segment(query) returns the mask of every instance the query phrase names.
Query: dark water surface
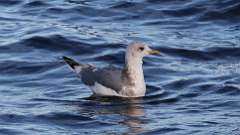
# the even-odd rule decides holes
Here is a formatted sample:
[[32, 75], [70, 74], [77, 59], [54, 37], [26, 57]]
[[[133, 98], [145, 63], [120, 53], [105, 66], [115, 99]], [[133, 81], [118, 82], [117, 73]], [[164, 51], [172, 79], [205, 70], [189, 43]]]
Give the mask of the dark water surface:
[[[126, 0], [0, 0], [0, 135], [66, 135], [89, 134], [147, 134], [178, 135], [240, 135], [240, 0]], [[114, 98], [88, 98], [91, 94], [90, 90], [86, 88], [71, 70], [64, 64], [60, 57], [64, 55], [72, 57], [84, 63], [90, 63], [101, 66], [112, 64], [122, 66], [124, 59], [124, 50], [127, 44], [133, 41], [141, 41], [149, 44], [154, 48], [161, 50], [164, 55], [163, 57], [155, 56], [144, 58], [144, 70], [147, 83], [147, 96], [141, 99], [134, 99], [130, 100]]]

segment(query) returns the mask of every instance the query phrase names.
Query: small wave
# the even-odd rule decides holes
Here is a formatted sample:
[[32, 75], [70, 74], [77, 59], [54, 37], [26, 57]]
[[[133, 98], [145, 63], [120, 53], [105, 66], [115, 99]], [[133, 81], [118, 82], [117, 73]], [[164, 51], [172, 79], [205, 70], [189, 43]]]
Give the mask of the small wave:
[[164, 85], [163, 86], [164, 88], [171, 89], [175, 89], [175, 90], [179, 89], [183, 89], [191, 86], [198, 83], [203, 81], [203, 79], [199, 78], [193, 78], [189, 79], [185, 79], [175, 80]]
[[0, 6], [12, 6], [22, 3], [22, 0], [0, 0]]
[[149, 89], [148, 87], [147, 92], [148, 92], [146, 96], [143, 98], [147, 101], [150, 100], [159, 99], [163, 99], [168, 97], [171, 96], [172, 93], [165, 91], [161, 90], [163, 91], [160, 91], [152, 92], [153, 89]]
[[204, 50], [193, 50], [189, 49], [175, 48], [162, 48], [158, 49], [160, 50], [164, 53], [175, 56], [186, 58], [194, 60], [209, 61], [217, 60], [232, 59], [239, 59], [240, 57], [240, 48], [236, 47], [209, 47], [211, 48], [207, 48]]
[[53, 36], [46, 37], [36, 36], [26, 39], [23, 41], [21, 43], [28, 47], [32, 47], [36, 49], [42, 49], [52, 51], [54, 52], [59, 51], [68, 51], [77, 54], [86, 54], [86, 53], [90, 54], [92, 53], [91, 45], [84, 43], [79, 42], [72, 40], [70, 40], [60, 35], [51, 35]]
[[0, 74], [5, 75], [24, 75], [31, 74], [40, 73], [51, 70], [52, 69], [56, 69], [54, 68], [59, 67], [59, 63], [50, 62], [48, 63], [35, 63], [23, 61], [3, 61], [5, 62], [0, 62], [2, 65], [0, 68]]
[[164, 128], [159, 128], [145, 132], [143, 133], [147, 135], [147, 134], [151, 134], [149, 135], [154, 134], [168, 134], [169, 133], [174, 134], [178, 132], [179, 131], [185, 130], [180, 128], [166, 127], [162, 127]]
[[10, 123], [24, 123], [28, 118], [26, 116], [22, 115], [20, 115], [12, 113], [13, 114], [1, 114], [0, 116], [0, 120], [1, 122]]
[[62, 97], [63, 98], [67, 96], [76, 96], [80, 94], [74, 89], [70, 89], [64, 90], [66, 89], [62, 90], [54, 91], [47, 92], [44, 94], [46, 97], [53, 98], [61, 98]]
[[210, 55], [204, 52], [205, 51], [195, 50], [184, 49], [178, 48], [160, 48], [162, 49], [158, 49], [160, 50], [164, 53], [166, 53], [172, 55], [176, 55], [182, 57], [183, 57], [194, 60], [213, 60], [213, 58], [215, 58]]
[[183, 7], [185, 8], [174, 10], [162, 10], [162, 14], [163, 13], [166, 15], [177, 17], [193, 16], [197, 16], [199, 14], [203, 11], [204, 11], [204, 8], [198, 7]]
[[238, 20], [240, 15], [240, 3], [236, 1], [232, 0], [233, 1], [229, 1], [230, 5], [224, 4], [223, 3], [224, 7], [223, 9], [223, 6], [222, 6], [215, 8], [209, 8], [208, 11], [203, 14], [199, 19], [203, 21], [216, 20], [221, 20], [225, 21], [227, 20], [235, 22], [235, 20]]
[[137, 6], [137, 3], [124, 1], [120, 1], [120, 2], [114, 4], [111, 8], [114, 9], [125, 9], [129, 8], [130, 9], [134, 9], [135, 6]]
[[196, 92], [192, 93], [194, 92], [190, 93], [189, 91], [189, 93], [181, 94], [180, 96], [183, 98], [194, 98], [199, 96], [201, 94]]
[[84, 116], [67, 113], [61, 112], [63, 113], [53, 113], [41, 115], [35, 116], [40, 119], [44, 119], [48, 121], [59, 122], [61, 123], [62, 122], [71, 124], [71, 122], [76, 121], [91, 121], [92, 119], [92, 118]]
[[42, 7], [51, 6], [49, 4], [42, 1], [36, 0], [34, 1], [32, 1], [25, 3], [23, 7], [26, 8], [33, 7], [31, 8], [36, 7]]
[[216, 90], [216, 93], [227, 95], [234, 96], [240, 95], [240, 88], [238, 86], [234, 85], [223, 85], [225, 86], [221, 87], [220, 88]]
[[212, 47], [207, 49], [206, 48], [207, 52], [206, 53], [211, 56], [215, 58], [221, 59], [228, 58], [232, 57], [233, 58], [239, 59], [240, 57], [240, 48], [236, 47], [230, 47], [232, 48], [226, 47]]
[[220, 109], [221, 108], [225, 110], [226, 108], [228, 110], [238, 108], [240, 107], [239, 101], [237, 100], [226, 100], [222, 101], [217, 101], [214, 103], [206, 107], [206, 109]]
[[10, 128], [12, 129], [5, 128], [1, 128], [0, 131], [1, 134], [6, 135], [14, 135], [25, 134], [23, 133], [22, 132], [15, 129]]
[[206, 93], [211, 91], [215, 89], [217, 89], [217, 87], [215, 83], [211, 83], [210, 82], [206, 83], [202, 83], [196, 84], [191, 87], [193, 89], [201, 91], [202, 93], [205, 92], [206, 92]]
[[100, 61], [106, 61], [110, 64], [113, 64], [124, 63], [124, 55], [126, 54], [122, 53], [119, 53], [115, 54], [109, 54], [101, 56], [100, 55], [95, 58], [95, 60]]
[[154, 99], [150, 98], [146, 98], [149, 100], [145, 100], [144, 104], [156, 105], [159, 104], [173, 104], [181, 100], [178, 96], [168, 96], [170, 97], [160, 98], [152, 98]]
[[[51, 124], [51, 125], [53, 124], [63, 126], [67, 126], [69, 128], [77, 128], [81, 127], [81, 129], [85, 128], [83, 127], [92, 128], [91, 126], [93, 125], [97, 127], [101, 125], [102, 126], [109, 126], [113, 124], [114, 123], [110, 123], [103, 121], [96, 121], [95, 118], [91, 118], [91, 116], [86, 116], [78, 114], [63, 112], [60, 112], [56, 113], [51, 113], [39, 115], [35, 116], [35, 119], [41, 121], [41, 123], [48, 124], [52, 123]], [[94, 111], [93, 108], [92, 111]]]
[[93, 17], [111, 17], [120, 15], [120, 13], [106, 9], [99, 9], [86, 6], [75, 6], [75, 7], [71, 9], [71, 10], [76, 12], [81, 15], [87, 16], [92, 18]]
[[[175, 0], [167, 1], [163, 1], [147, 0], [148, 3], [154, 3], [157, 5], [153, 7], [158, 7], [160, 12], [162, 13], [162, 19], [166, 16], [179, 17], [185, 17], [192, 16], [191, 20], [194, 21], [219, 21], [217, 20], [226, 21], [231, 21], [232, 23], [236, 23], [239, 18], [240, 12], [240, 5], [239, 1], [233, 0], [225, 0], [219, 1], [215, 0], [209, 1], [202, 0], [198, 1], [173, 1]], [[158, 14], [154, 12], [154, 14], [156, 14], [157, 15]]]

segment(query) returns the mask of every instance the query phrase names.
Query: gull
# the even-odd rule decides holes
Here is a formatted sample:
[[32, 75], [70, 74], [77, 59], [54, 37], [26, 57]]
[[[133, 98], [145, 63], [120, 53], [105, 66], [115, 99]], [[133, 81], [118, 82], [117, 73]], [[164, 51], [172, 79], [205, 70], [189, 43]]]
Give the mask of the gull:
[[159, 50], [154, 50], [149, 47], [143, 43], [135, 42], [128, 45], [126, 50], [125, 57], [125, 66], [121, 69], [112, 66], [108, 66], [103, 68], [99, 68], [90, 64], [85, 64], [79, 63], [70, 58], [63, 56], [64, 61], [75, 71], [81, 79], [83, 83], [89, 87], [95, 96], [108, 96], [131, 97], [141, 97], [145, 96], [146, 90], [146, 86], [144, 78], [143, 67], [143, 57], [152, 54], [160, 54]]

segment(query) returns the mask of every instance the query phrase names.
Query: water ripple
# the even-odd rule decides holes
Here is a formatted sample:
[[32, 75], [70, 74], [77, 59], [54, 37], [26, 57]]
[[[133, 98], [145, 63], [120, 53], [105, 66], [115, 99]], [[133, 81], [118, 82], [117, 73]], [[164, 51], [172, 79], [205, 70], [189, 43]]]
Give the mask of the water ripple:
[[[236, 0], [195, 0], [184, 0], [180, 1], [172, 0], [141, 0], [131, 1], [121, 0], [117, 1], [109, 0], [98, 1], [94, 0], [90, 1], [66, 0], [59, 1], [21, 0], [10, 0], [6, 1], [0, 0], [0, 96], [0, 134], [69, 134], [210, 134], [238, 134], [240, 125], [238, 121], [240, 104], [239, 99], [240, 92], [239, 81], [239, 58], [240, 54], [239, 45], [240, 41], [239, 34], [239, 19], [240, 3]], [[89, 88], [85, 87], [80, 80], [68, 67], [61, 58], [66, 55], [75, 59], [82, 63], [88, 63], [100, 66], [112, 64], [118, 67], [122, 67], [124, 63], [124, 51], [128, 43], [134, 41], [143, 41], [162, 52], [162, 56], [152, 56], [144, 58], [144, 72], [147, 85], [147, 95], [142, 98], [92, 97]]]

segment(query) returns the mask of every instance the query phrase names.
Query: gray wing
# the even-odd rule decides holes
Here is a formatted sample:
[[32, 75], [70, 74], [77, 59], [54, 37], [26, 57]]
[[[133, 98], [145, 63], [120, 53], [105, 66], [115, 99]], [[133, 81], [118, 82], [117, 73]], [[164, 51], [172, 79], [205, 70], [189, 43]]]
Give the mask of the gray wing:
[[104, 86], [112, 89], [118, 92], [121, 90], [122, 86], [122, 71], [119, 69], [112, 67], [110, 67], [98, 69], [94, 67], [88, 67], [90, 68], [86, 68], [82, 69], [81, 74], [81, 78], [84, 84], [91, 86], [93, 86], [95, 82], [96, 82]]

